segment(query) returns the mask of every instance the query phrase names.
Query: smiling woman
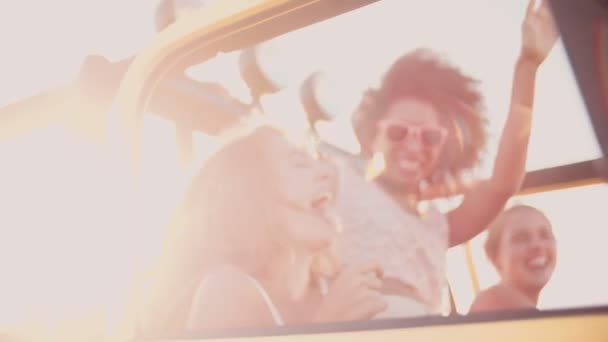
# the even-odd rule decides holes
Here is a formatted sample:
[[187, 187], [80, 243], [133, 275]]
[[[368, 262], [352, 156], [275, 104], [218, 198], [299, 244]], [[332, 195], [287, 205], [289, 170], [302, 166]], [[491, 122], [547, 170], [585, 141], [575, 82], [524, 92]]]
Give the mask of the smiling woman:
[[501, 278], [500, 284], [494, 286], [480, 293], [471, 306], [471, 312], [524, 309], [537, 308], [540, 293], [551, 277], [555, 267], [556, 255], [556, 245], [550, 222], [542, 212], [532, 207], [519, 205], [511, 208], [502, 213], [488, 229], [488, 237], [485, 245], [485, 249], [488, 257], [496, 268]]
[[[177, 334], [186, 331], [207, 332], [220, 330], [279, 326], [306, 322], [343, 319], [333, 313], [346, 305], [339, 301], [317, 307], [320, 296], [318, 285], [323, 277], [333, 276], [334, 268], [329, 248], [336, 233], [336, 224], [331, 215], [335, 186], [335, 173], [331, 165], [291, 143], [275, 129], [263, 126], [231, 140], [207, 160], [193, 181], [186, 196], [184, 207], [185, 222], [168, 232], [167, 246], [159, 266], [146, 313], [143, 317], [143, 334]], [[360, 315], [370, 314], [361, 308], [348, 307]], [[351, 274], [356, 277], [361, 271]]]

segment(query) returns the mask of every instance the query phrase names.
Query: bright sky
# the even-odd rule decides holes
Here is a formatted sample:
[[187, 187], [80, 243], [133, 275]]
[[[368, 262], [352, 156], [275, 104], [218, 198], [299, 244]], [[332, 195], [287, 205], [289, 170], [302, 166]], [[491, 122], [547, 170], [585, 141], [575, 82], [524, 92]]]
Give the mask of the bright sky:
[[135, 53], [146, 45], [154, 37], [154, 12], [158, 0], [126, 0], [91, 1], [71, 0], [43, 1], [3, 0], [0, 15], [0, 39], [3, 43], [0, 71], [0, 107], [12, 102], [43, 91], [50, 87], [63, 84], [74, 78], [86, 56], [90, 54], [101, 54], [111, 60], [119, 60]]
[[[0, 196], [0, 208], [10, 208], [10, 215], [2, 215], [0, 228], [9, 238], [0, 243], [0, 265], [14, 280], [0, 285], [0, 326], [33, 315], [77, 316], [89, 304], [101, 305], [113, 294], [122, 293], [124, 284], [116, 282], [104, 287], [106, 297], [81, 290], [98, 288], [108, 279], [128, 273], [129, 245], [142, 243], [133, 235], [125, 240], [124, 231], [108, 229], [117, 224], [107, 217], [90, 224], [85, 207], [78, 203], [88, 186], [107, 190], [99, 205], [109, 205], [107, 213], [122, 213], [121, 201], [113, 201], [110, 188], [120, 187], [125, 180], [114, 174], [107, 176], [105, 167], [114, 161], [102, 151], [91, 159], [81, 141], [61, 128], [54, 127], [0, 146], [0, 154], [5, 162], [0, 173], [0, 187], [7, 196]], [[512, 68], [519, 44], [519, 31], [525, 0], [496, 1], [478, 0], [445, 1], [439, 0], [411, 1], [385, 0], [380, 3], [287, 36], [276, 41], [274, 47], [280, 52], [266, 55], [268, 68], [288, 78], [293, 86], [310, 70], [327, 69], [332, 82], [327, 88], [327, 100], [342, 112], [340, 117], [321, 131], [327, 139], [347, 149], [356, 150], [348, 127], [344, 124], [357, 92], [377, 78], [382, 70], [399, 54], [420, 46], [435, 48], [468, 73], [481, 80], [491, 124], [490, 131], [493, 144], [504, 119], [508, 105]], [[101, 54], [114, 61], [131, 56], [154, 37], [153, 12], [158, 0], [129, 0], [81, 1], [77, 0], [25, 1], [4, 1], [0, 17], [0, 40], [3, 44], [0, 72], [0, 107], [69, 81], [75, 76], [86, 55]], [[608, 202], [608, 190], [605, 185], [526, 197], [522, 201], [541, 207], [554, 222], [560, 254], [556, 273], [543, 298], [543, 307], [574, 306], [608, 302], [608, 276], [590, 266], [608, 258], [608, 252], [601, 243], [607, 239], [602, 204]], [[558, 45], [539, 73], [536, 107], [528, 170], [596, 158], [600, 155], [562, 46]], [[152, 171], [146, 182], [161, 185], [145, 194], [149, 222], [166, 220], [164, 208], [177, 196], [180, 187], [161, 182], [170, 174], [178, 174], [172, 127], [158, 119], [146, 121], [147, 142], [156, 150], [145, 158]], [[219, 79], [236, 95], [246, 95], [235, 68], [235, 56], [228, 55], [204, 66], [193, 68], [191, 74], [200, 79]], [[450, 276], [459, 297], [459, 307], [466, 308], [473, 297], [461, 262], [457, 262], [461, 251], [456, 250], [450, 254], [454, 270]], [[480, 237], [472, 243], [483, 287], [497, 279], [482, 256]], [[269, 109], [294, 112], [293, 89], [265, 100]], [[43, 297], [54, 291], [75, 294], [80, 299], [57, 314], [60, 296]], [[100, 179], [86, 184], [70, 180], [96, 169]], [[66, 208], [83, 208], [81, 213], [58, 219], [56, 214]], [[37, 270], [38, 260], [53, 260], [57, 269]], [[87, 281], [78, 288], [68, 281], [80, 273]], [[210, 144], [204, 137], [197, 137], [198, 145], [208, 151]], [[42, 293], [37, 287], [49, 278], [55, 278]], [[149, 231], [148, 244], [158, 243], [158, 236]], [[69, 244], [75, 237], [82, 238], [80, 245]], [[53, 230], [42, 230], [49, 222], [54, 223]], [[488, 172], [491, 159], [487, 158], [484, 172]], [[71, 166], [71, 172], [66, 173], [62, 163]], [[26, 279], [28, 285], [23, 287], [18, 279]], [[46, 153], [39, 152], [57, 149], [57, 154]], [[19, 269], [15, 269], [14, 260], [20, 260]], [[24, 292], [39, 294], [26, 298]], [[42, 302], [45, 309], [33, 309]], [[493, 156], [491, 143], [487, 153]], [[56, 202], [56, 195], [66, 200]], [[87, 258], [78, 260], [79, 252]], [[19, 276], [26, 267], [25, 278]]]

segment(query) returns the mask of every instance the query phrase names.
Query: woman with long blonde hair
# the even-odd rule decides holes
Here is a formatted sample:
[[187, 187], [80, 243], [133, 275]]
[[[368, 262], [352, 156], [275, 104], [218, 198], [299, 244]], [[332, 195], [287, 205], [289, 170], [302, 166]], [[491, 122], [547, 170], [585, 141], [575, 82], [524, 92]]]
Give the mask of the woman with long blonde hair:
[[263, 125], [231, 141], [208, 160], [193, 181], [186, 198], [184, 209], [186, 219], [179, 234], [165, 251], [166, 261], [157, 283], [161, 284], [152, 307], [148, 311], [153, 319], [148, 321], [143, 330], [151, 333], [189, 331], [205, 332], [232, 328], [267, 327], [321, 321], [369, 318], [384, 308], [380, 295], [374, 290], [380, 286], [379, 271], [374, 265], [360, 265], [344, 271], [331, 283], [324, 298], [318, 285], [320, 279], [334, 276], [336, 269], [330, 251], [337, 230], [331, 212], [336, 187], [336, 179], [333, 165], [319, 158], [312, 149], [292, 143], [276, 129]]

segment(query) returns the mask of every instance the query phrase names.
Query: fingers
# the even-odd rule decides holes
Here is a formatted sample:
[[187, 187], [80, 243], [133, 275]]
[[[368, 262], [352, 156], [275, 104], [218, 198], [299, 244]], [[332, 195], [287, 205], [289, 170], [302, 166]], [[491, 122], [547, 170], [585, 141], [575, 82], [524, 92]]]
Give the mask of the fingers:
[[548, 21], [553, 22], [553, 18], [552, 11], [551, 9], [548, 1], [543, 1], [536, 12], [539, 17], [546, 21]]
[[324, 307], [322, 319], [337, 320], [364, 320], [369, 319], [386, 309], [386, 303], [380, 291], [383, 285], [381, 277], [382, 270], [377, 263], [368, 263], [360, 265], [346, 268], [331, 285], [329, 290], [324, 298]]
[[544, 1], [538, 11], [537, 16], [538, 20], [542, 23], [545, 28], [547, 36], [547, 43], [552, 47], [559, 38], [560, 34], [551, 9], [548, 1]]
[[544, 20], [552, 20], [553, 18], [551, 8], [548, 0], [530, 0], [527, 7], [526, 12], [526, 19], [527, 19], [533, 16], [544, 18]]
[[550, 5], [548, 1], [543, 1], [542, 5], [541, 6], [538, 11], [538, 16], [545, 22], [550, 25], [552, 29], [556, 36], [558, 35], [558, 31], [552, 11]]
[[538, 1], [534, 0], [529, 0], [528, 5], [526, 11], [526, 13], [525, 17], [527, 18], [531, 16], [535, 12], [536, 2]]
[[383, 276], [383, 270], [381, 265], [375, 262], [367, 262], [369, 263], [364, 263], [356, 266], [352, 266], [351, 268], [347, 270], [347, 272], [355, 274], [360, 274], [375, 273], [378, 278], [382, 278]]
[[352, 266], [347, 268], [339, 274], [337, 276], [331, 283], [328, 290], [334, 293], [348, 297], [357, 297], [361, 291], [374, 290], [376, 291], [381, 289], [383, 285], [382, 276], [382, 269], [376, 263], [370, 263], [357, 266]]
[[541, 2], [539, 6], [538, 7], [537, 12], [542, 13], [551, 13], [549, 1], [547, 0], [541, 0]]
[[383, 296], [377, 291], [369, 290], [368, 291], [362, 292], [356, 303], [350, 311], [348, 315], [350, 320], [365, 320], [370, 319], [387, 309], [387, 303]]
[[532, 16], [544, 14], [542, 13], [551, 13], [550, 8], [549, 1], [545, 0], [529, 0], [527, 8], [525, 17], [528, 18]]
[[363, 287], [375, 290], [379, 290], [381, 289], [383, 284], [382, 280], [378, 277], [376, 273], [368, 273], [364, 275], [361, 285], [363, 286]]

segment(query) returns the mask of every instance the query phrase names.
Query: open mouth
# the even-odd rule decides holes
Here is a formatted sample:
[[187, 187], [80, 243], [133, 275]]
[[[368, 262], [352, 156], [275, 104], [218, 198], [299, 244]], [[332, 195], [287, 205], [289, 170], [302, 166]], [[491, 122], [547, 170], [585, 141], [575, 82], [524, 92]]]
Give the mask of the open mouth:
[[396, 163], [400, 170], [407, 172], [415, 172], [421, 169], [423, 164], [423, 159], [418, 156], [413, 155], [410, 153], [402, 153], [397, 154]]
[[322, 220], [331, 225], [334, 225], [335, 223], [333, 211], [333, 201], [334, 197], [331, 192], [322, 192], [314, 198], [310, 205], [313, 212], [319, 216]]
[[421, 163], [420, 162], [409, 159], [400, 159], [398, 162], [398, 166], [403, 170], [410, 171], [414, 171], [419, 169], [421, 165]]
[[527, 260], [526, 263], [526, 267], [530, 270], [536, 272], [543, 271], [547, 269], [550, 265], [550, 261], [548, 257], [544, 255], [540, 255], [542, 256], [536, 256]]

